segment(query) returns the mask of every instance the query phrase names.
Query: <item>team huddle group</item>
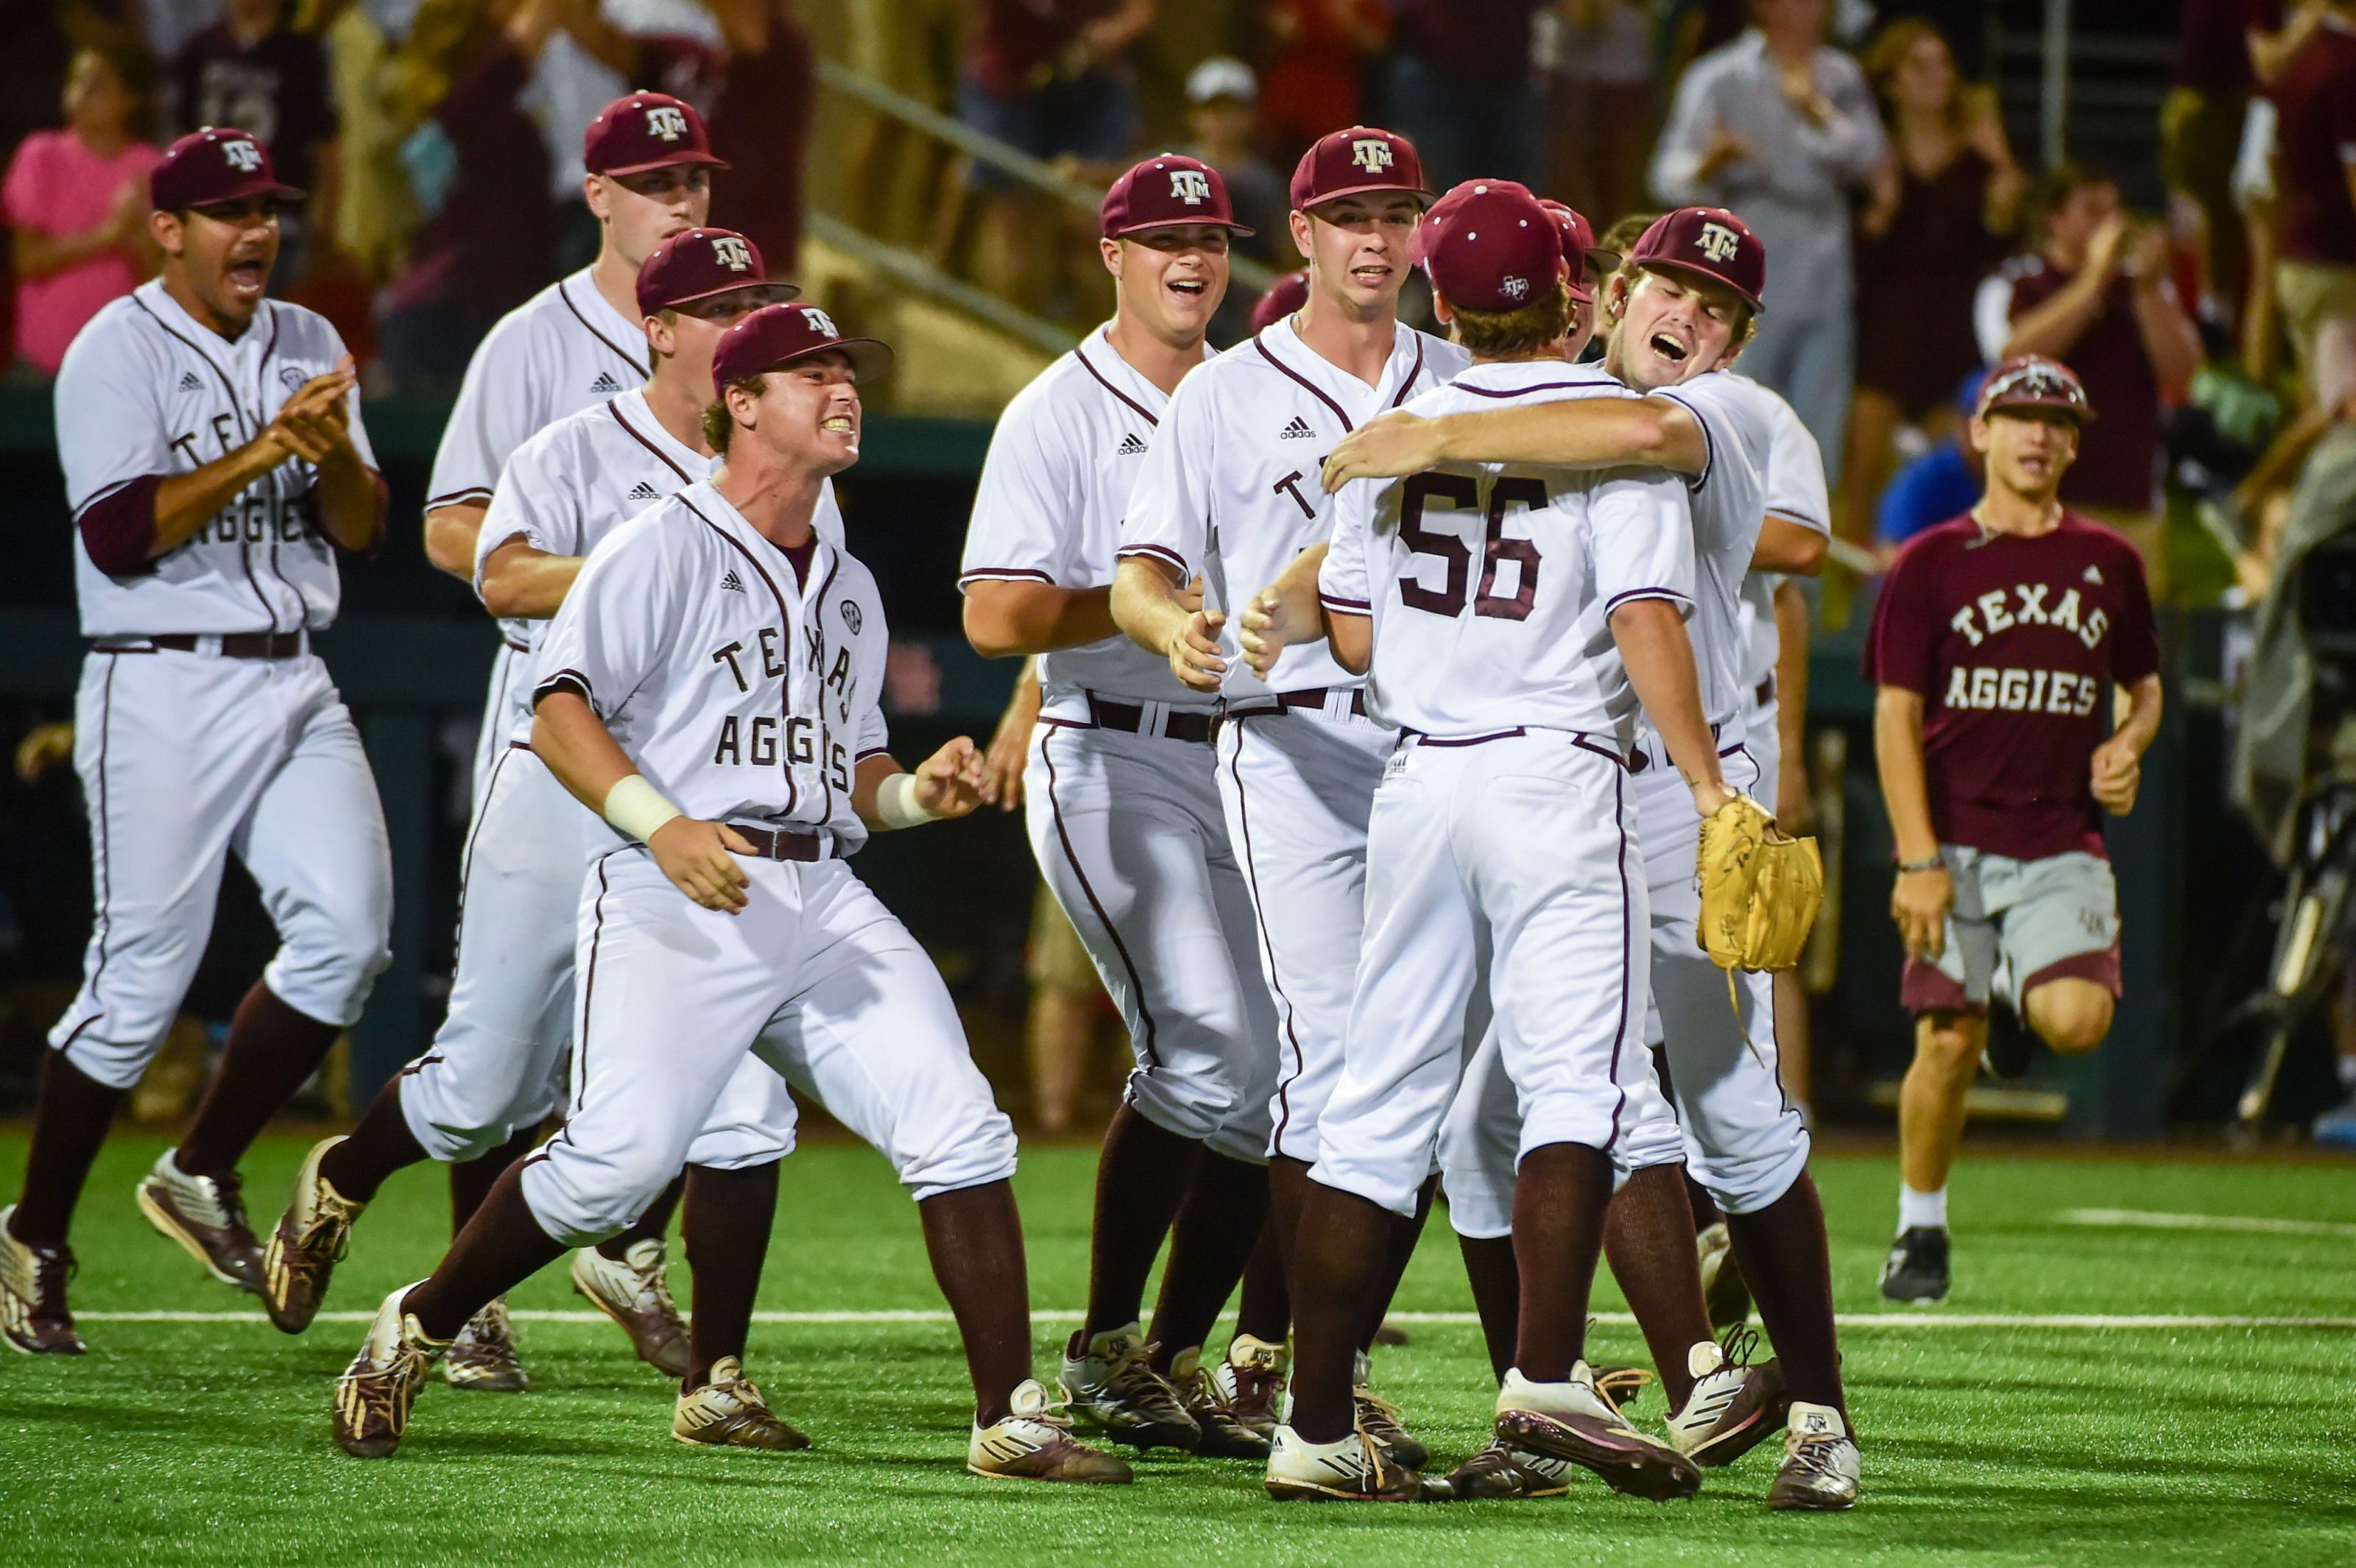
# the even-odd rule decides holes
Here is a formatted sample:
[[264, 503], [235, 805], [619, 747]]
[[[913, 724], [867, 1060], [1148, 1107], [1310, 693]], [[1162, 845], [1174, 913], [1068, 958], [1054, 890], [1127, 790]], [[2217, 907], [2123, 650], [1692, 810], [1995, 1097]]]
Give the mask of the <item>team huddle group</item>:
[[[308, 642], [337, 609], [336, 554], [374, 545], [387, 510], [344, 347], [320, 317], [265, 296], [284, 187], [252, 135], [216, 127], [176, 143], [153, 177], [163, 275], [97, 316], [69, 353], [57, 396], [90, 654], [77, 714], [100, 908], [81, 992], [51, 1037], [22, 1200], [0, 1213], [0, 1329], [16, 1349], [77, 1354], [65, 1232], [112, 1111], [161, 1041], [201, 953], [226, 853], [252, 870], [284, 944], [243, 1004], [188, 1133], [138, 1184], [142, 1212], [291, 1334], [313, 1321], [362, 1211], [392, 1172], [430, 1158], [450, 1166], [455, 1241], [431, 1276], [387, 1296], [330, 1402], [335, 1441], [357, 1456], [391, 1455], [436, 1364], [454, 1388], [524, 1388], [503, 1294], [553, 1261], [680, 1388], [671, 1430], [686, 1443], [805, 1447], [744, 1373], [747, 1333], [800, 1090], [894, 1162], [962, 1338], [977, 1400], [968, 1467], [982, 1477], [1123, 1483], [1130, 1467], [1074, 1435], [1262, 1462], [1272, 1498], [1389, 1500], [1553, 1496], [1583, 1467], [1618, 1491], [1664, 1500], [1780, 1434], [1773, 1507], [1847, 1509], [1859, 1489], [1806, 1127], [1779, 1083], [1770, 976], [1718, 968], [1697, 938], [1697, 841], [1706, 819], [1745, 796], [1773, 809], [1777, 574], [1815, 571], [1828, 515], [1817, 449], [1780, 398], [1730, 370], [1762, 304], [1769, 258], [1736, 214], [1687, 208], [1597, 238], [1582, 217], [1504, 180], [1427, 192], [1414, 147], [1378, 128], [1336, 131], [1302, 156], [1290, 195], [1305, 280], [1227, 354], [1206, 347], [1237, 225], [1218, 173], [1176, 155], [1141, 162], [1104, 198], [1101, 234], [1116, 312], [1008, 406], [984, 466], [961, 572], [967, 634], [983, 654], [1030, 656], [1013, 716], [1029, 746], [1019, 777], [960, 737], [910, 770], [893, 759], [879, 703], [889, 634], [830, 486], [859, 457], [862, 391], [893, 358], [770, 278], [748, 239], [702, 225], [717, 160], [688, 104], [637, 92], [597, 115], [584, 149], [600, 257], [507, 317], [477, 350], [434, 464], [425, 544], [502, 622], [463, 868], [457, 969], [446, 1023], [345, 1135], [314, 1147], [266, 1243], [246, 1222], [237, 1162], [359, 1010], [387, 956], [391, 879], [382, 817], [351, 720]], [[864, 839], [1021, 796], [1040, 866], [1128, 1023], [1138, 1061], [1101, 1151], [1087, 1312], [1052, 1381], [1034, 1377], [1015, 1147], [932, 962], [846, 865]], [[1445, 1475], [1372, 1384], [1369, 1351], [1436, 1191], [1445, 1191], [1499, 1384], [1494, 1441]], [[1669, 1405], [1657, 1432], [1622, 1413], [1645, 1373], [1586, 1359], [1590, 1283], [1608, 1252]], [[1993, 377], [1982, 418], [2046, 427], [2075, 381], [2043, 361]], [[691, 1318], [670, 1301], [663, 1239], [676, 1210], [694, 1284]], [[1410, 268], [1426, 273], [1446, 340], [1397, 319]], [[1753, 1361], [1746, 1296], [1777, 1354]], [[1239, 1292], [1225, 1351], [1205, 1342]]]

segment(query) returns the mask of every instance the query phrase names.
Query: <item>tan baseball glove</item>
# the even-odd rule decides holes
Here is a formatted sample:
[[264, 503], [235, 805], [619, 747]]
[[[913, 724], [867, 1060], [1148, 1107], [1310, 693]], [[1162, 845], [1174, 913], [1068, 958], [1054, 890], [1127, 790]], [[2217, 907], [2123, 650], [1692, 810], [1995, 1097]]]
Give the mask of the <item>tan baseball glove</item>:
[[1816, 840], [1777, 836], [1772, 819], [1757, 801], [1739, 794], [1701, 824], [1697, 859], [1700, 909], [1697, 934], [1700, 944], [1717, 965], [1729, 970], [1776, 971], [1797, 965], [1824, 895], [1823, 869]]

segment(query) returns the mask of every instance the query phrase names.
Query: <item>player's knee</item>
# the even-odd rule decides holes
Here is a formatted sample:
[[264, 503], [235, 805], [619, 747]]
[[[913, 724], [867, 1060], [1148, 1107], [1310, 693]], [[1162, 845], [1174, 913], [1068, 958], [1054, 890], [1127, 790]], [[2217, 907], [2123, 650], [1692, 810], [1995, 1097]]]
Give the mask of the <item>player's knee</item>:
[[301, 922], [292, 923], [268, 976], [273, 990], [295, 1009], [341, 1027], [356, 1022], [376, 979], [391, 964], [390, 909], [369, 909], [354, 902], [314, 910]]
[[895, 1155], [894, 1163], [903, 1184], [917, 1202], [947, 1191], [960, 1189], [1012, 1178], [1017, 1164], [1017, 1141], [1011, 1121], [992, 1104], [983, 1104], [942, 1122], [922, 1147]]
[[2030, 991], [2025, 1000], [2029, 1022], [2040, 1038], [2058, 1054], [2079, 1054], [2095, 1050], [2107, 1036], [2114, 1018], [2115, 1000], [2102, 986], [2083, 979], [2064, 978], [2051, 981]]

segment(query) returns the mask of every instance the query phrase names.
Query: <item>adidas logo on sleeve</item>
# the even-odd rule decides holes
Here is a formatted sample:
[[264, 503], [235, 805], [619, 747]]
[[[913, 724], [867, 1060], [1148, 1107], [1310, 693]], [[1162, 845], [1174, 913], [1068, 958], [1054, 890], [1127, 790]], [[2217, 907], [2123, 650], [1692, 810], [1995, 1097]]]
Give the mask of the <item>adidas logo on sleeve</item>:
[[743, 593], [746, 592], [740, 577], [734, 569], [731, 568], [725, 571], [719, 586], [721, 590]]
[[609, 371], [601, 371], [592, 384], [590, 390], [593, 395], [605, 396], [616, 395], [625, 389]]
[[625, 499], [635, 502], [652, 502], [661, 498], [655, 487], [648, 482], [641, 480], [626, 493]]
[[1315, 432], [1301, 417], [1296, 414], [1290, 422], [1280, 433], [1280, 439], [1285, 440], [1312, 438]]
[[1116, 455], [1135, 455], [1144, 453], [1148, 449], [1146, 443], [1132, 432], [1125, 434], [1123, 439], [1116, 450]]
[[192, 371], [186, 371], [180, 379], [177, 389], [183, 393], [200, 390], [202, 387], [201, 379]]

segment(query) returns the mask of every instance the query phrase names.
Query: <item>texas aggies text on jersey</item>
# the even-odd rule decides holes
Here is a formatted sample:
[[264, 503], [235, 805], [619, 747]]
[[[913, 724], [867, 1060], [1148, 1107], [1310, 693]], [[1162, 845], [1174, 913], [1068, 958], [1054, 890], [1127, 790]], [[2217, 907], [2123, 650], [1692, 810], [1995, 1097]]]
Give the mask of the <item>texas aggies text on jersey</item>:
[[2103, 853], [2099, 810], [2091, 792], [2091, 756], [2111, 728], [2100, 694], [2104, 681], [2130, 685], [2158, 671], [2158, 645], [2141, 563], [2132, 546], [2112, 529], [2065, 512], [2053, 531], [2031, 538], [1987, 532], [1968, 514], [1927, 531], [1908, 545], [1890, 570], [1875, 612], [1865, 658], [1869, 679], [1921, 693], [1932, 820], [1940, 840], [2028, 860], [2075, 850]]

